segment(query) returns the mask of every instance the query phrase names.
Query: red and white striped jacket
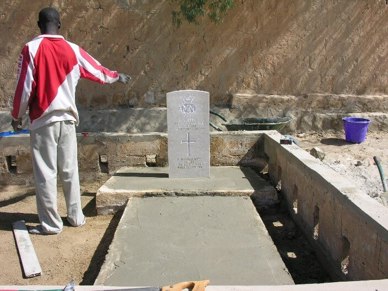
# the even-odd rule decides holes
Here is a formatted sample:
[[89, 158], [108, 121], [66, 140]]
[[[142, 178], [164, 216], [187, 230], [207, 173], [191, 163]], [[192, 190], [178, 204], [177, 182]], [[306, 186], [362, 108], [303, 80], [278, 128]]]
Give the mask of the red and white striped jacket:
[[104, 67], [79, 46], [66, 40], [60, 35], [40, 35], [25, 45], [20, 55], [18, 65], [18, 77], [16, 91], [14, 97], [12, 112], [12, 117], [15, 119], [21, 118], [29, 107], [30, 127], [31, 131], [53, 122], [67, 120], [73, 120], [78, 124], [79, 120], [78, 111], [76, 107], [75, 98], [76, 86], [80, 78], [85, 78], [103, 84], [116, 82], [119, 78], [119, 74]]

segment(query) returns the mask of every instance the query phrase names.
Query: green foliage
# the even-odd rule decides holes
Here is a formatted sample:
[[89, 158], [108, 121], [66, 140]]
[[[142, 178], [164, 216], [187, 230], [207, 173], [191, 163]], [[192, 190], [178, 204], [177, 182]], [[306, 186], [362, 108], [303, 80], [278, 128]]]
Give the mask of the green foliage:
[[179, 5], [179, 10], [174, 10], [172, 13], [173, 22], [178, 28], [181, 24], [183, 19], [191, 23], [198, 23], [198, 18], [206, 15], [212, 21], [216, 23], [221, 21], [222, 18], [233, 5], [235, 0], [169, 0], [176, 3]]

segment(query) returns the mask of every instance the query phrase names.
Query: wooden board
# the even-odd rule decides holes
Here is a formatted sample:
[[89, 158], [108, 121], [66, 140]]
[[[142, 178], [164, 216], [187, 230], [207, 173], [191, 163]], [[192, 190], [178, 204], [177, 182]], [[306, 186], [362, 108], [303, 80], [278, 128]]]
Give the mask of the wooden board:
[[20, 258], [23, 268], [25, 277], [29, 278], [41, 275], [42, 271], [36, 254], [28, 232], [24, 220], [20, 220], [13, 223], [13, 229], [14, 235], [18, 250]]

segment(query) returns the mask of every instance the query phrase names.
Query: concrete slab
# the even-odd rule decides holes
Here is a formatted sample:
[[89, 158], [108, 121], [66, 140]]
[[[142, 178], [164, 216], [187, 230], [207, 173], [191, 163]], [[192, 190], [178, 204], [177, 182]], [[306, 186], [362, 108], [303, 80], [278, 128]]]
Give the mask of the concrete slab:
[[210, 178], [205, 177], [193, 178], [168, 178], [168, 168], [148, 167], [150, 168], [129, 167], [118, 170], [97, 192], [96, 197], [96, 205], [98, 214], [104, 214], [113, 213], [125, 207], [128, 198], [133, 197], [156, 196], [251, 196], [255, 202], [256, 206], [272, 204], [278, 201], [277, 193], [274, 187], [255, 173], [252, 169], [241, 167], [211, 167], [210, 172]]
[[[384, 279], [380, 280], [361, 281], [339, 282], [333, 283], [313, 284], [287, 285], [277, 286], [275, 291], [339, 291], [337, 290], [346, 291], [365, 291], [388, 290], [388, 279]], [[206, 291], [274, 291], [274, 286], [215, 286], [211, 284], [206, 289]], [[0, 285], [0, 290], [42, 290], [63, 289], [64, 285]], [[78, 291], [104, 291], [108, 290], [127, 291], [137, 287], [124, 286], [118, 286], [76, 285], [75, 288]]]
[[185, 197], [161, 197], [131, 198], [123, 214], [107, 256], [95, 283], [97, 285], [128, 286], [161, 286], [181, 281], [210, 279], [212, 285], [279, 285], [294, 284], [292, 280], [252, 202], [249, 197], [235, 197], [205, 196]]

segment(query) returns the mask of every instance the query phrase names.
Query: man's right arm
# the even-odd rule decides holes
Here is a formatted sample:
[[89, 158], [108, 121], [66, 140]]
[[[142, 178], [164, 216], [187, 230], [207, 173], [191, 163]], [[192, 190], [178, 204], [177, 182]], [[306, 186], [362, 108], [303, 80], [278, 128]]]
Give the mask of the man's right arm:
[[131, 78], [128, 74], [119, 73], [116, 71], [112, 71], [107, 68], [103, 66], [95, 59], [79, 46], [79, 53], [78, 60], [79, 58], [81, 78], [85, 78], [102, 84], [111, 83], [118, 81], [122, 83], [128, 83]]
[[33, 78], [33, 65], [31, 61], [28, 46], [25, 46], [22, 51], [19, 57], [18, 63], [17, 84], [13, 100], [13, 105], [11, 113], [13, 120], [11, 124], [14, 129], [19, 127], [17, 126], [21, 123], [21, 119], [27, 110], [29, 99], [33, 90], [34, 79]]
[[91, 56], [84, 50], [81, 48], [79, 48], [80, 56], [79, 60], [80, 62], [81, 77], [103, 84], [108, 83], [113, 83], [119, 80], [119, 76], [118, 72], [110, 70], [104, 67], [95, 59]]

